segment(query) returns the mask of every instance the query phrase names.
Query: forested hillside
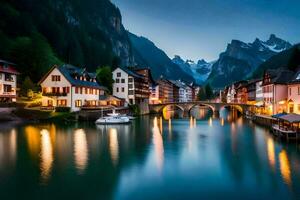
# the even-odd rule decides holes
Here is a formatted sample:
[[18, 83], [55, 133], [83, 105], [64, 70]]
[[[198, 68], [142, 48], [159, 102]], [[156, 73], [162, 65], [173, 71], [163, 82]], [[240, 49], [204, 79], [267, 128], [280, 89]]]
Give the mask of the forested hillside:
[[18, 64], [17, 68], [22, 74], [21, 79], [29, 75], [34, 82], [38, 81], [41, 77], [52, 65], [64, 62], [88, 68], [90, 70], [95, 70], [97, 66], [107, 65], [111, 66], [119, 64], [128, 65], [132, 63], [133, 59], [131, 51], [131, 46], [126, 32], [122, 24], [120, 11], [108, 0], [47, 0], [0, 0], [0, 58], [9, 60]]

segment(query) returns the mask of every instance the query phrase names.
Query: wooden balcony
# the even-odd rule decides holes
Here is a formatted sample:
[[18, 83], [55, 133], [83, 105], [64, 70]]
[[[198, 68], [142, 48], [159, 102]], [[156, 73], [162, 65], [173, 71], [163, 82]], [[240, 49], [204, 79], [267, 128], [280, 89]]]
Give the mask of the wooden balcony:
[[43, 92], [42, 96], [43, 94], [43, 96], [52, 97], [58, 97], [67, 96], [67, 93], [47, 93]]

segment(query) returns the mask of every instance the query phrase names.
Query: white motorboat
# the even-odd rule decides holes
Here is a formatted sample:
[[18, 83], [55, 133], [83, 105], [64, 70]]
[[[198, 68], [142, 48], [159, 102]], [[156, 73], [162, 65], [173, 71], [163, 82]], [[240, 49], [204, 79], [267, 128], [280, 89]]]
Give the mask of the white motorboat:
[[96, 120], [96, 124], [126, 124], [130, 123], [130, 121], [129, 117], [120, 115], [120, 114], [115, 112], [115, 110], [112, 111], [114, 112], [107, 114], [109, 116], [98, 118], [100, 119]]

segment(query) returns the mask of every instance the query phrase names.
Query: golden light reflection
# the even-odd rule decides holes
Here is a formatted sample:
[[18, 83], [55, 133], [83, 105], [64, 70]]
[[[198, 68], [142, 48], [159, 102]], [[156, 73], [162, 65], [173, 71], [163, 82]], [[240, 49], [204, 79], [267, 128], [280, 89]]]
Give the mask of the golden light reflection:
[[170, 118], [168, 121], [168, 125], [169, 133], [173, 132], [172, 131], [172, 122]]
[[109, 131], [109, 148], [111, 156], [112, 161], [115, 166], [118, 162], [119, 156], [119, 147], [118, 138], [117, 129], [113, 128], [110, 128]]
[[194, 128], [196, 128], [197, 124], [196, 118], [194, 118]]
[[289, 164], [288, 156], [285, 150], [282, 150], [279, 155], [280, 171], [285, 183], [288, 183], [286, 184], [290, 185], [292, 184], [291, 175], [290, 162]]
[[40, 140], [40, 133], [39, 129], [36, 128], [32, 126], [29, 126], [25, 127], [25, 134], [29, 151], [32, 157], [34, 157], [38, 155], [40, 150], [41, 141]]
[[210, 117], [208, 122], [209, 126], [213, 127], [211, 126], [213, 126], [212, 121], [212, 117]]
[[190, 116], [190, 129], [193, 129], [194, 127], [194, 121], [192, 116]]
[[160, 130], [161, 134], [163, 130], [163, 120], [161, 116], [160, 118]]
[[221, 118], [220, 122], [221, 126], [224, 126], [224, 118]]
[[1, 168], [7, 165], [7, 166], [11, 167], [15, 165], [17, 154], [17, 134], [15, 129], [13, 129], [8, 133], [0, 133], [0, 170], [1, 172]]
[[270, 164], [273, 169], [275, 169], [275, 152], [274, 141], [270, 138], [269, 137], [267, 141], [267, 145], [268, 159]]
[[53, 162], [54, 159], [53, 154], [53, 149], [52, 145], [49, 131], [45, 129], [43, 129], [40, 131], [41, 139], [41, 145], [40, 160], [41, 158], [40, 166], [42, 182], [45, 183], [47, 182], [50, 176]]
[[87, 165], [88, 159], [88, 147], [87, 142], [86, 135], [83, 129], [76, 129], [74, 133], [74, 151], [75, 165], [79, 173], [83, 173]]
[[155, 153], [156, 161], [158, 169], [161, 170], [163, 166], [164, 156], [164, 152], [163, 139], [160, 131], [158, 127], [157, 118], [155, 117], [153, 121], [153, 130], [152, 128], [153, 136], [153, 141]]

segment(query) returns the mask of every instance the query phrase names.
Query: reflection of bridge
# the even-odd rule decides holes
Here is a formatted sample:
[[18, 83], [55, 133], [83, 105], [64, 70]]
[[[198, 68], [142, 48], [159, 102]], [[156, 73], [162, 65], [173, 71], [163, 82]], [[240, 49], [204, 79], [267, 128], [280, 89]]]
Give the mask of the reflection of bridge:
[[235, 103], [219, 103], [204, 101], [196, 101], [194, 102], [179, 102], [169, 103], [159, 104], [149, 105], [150, 111], [152, 112], [156, 112], [158, 113], [162, 111], [163, 109], [164, 108], [168, 106], [174, 106], [180, 109], [184, 112], [186, 113], [190, 112], [191, 109], [196, 106], [204, 106], [208, 107], [215, 113], [219, 113], [220, 110], [225, 107], [232, 107], [238, 110], [245, 115], [246, 111], [252, 111], [250, 110], [256, 106], [252, 105]]

